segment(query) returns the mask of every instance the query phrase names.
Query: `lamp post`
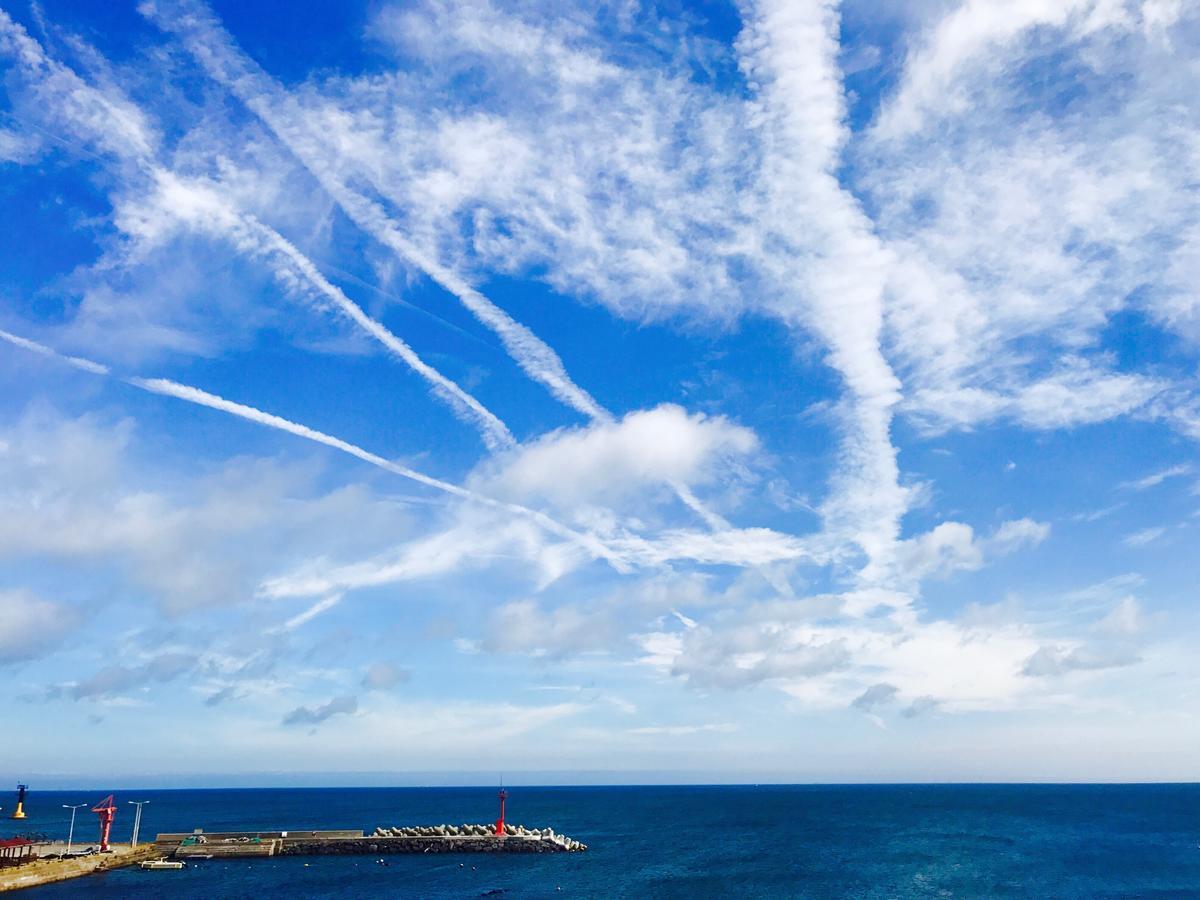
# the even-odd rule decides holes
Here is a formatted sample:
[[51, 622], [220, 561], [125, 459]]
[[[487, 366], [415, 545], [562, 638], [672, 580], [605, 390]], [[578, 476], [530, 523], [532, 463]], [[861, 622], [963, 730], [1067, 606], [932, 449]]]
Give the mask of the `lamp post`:
[[142, 813], [142, 806], [149, 803], [151, 801], [127, 801], [132, 805], [137, 807], [134, 824], [131, 843], [131, 849], [137, 846], [140, 824], [140, 820]]
[[63, 805], [63, 808], [67, 808], [71, 810], [71, 819], [67, 846], [66, 855], [70, 857], [73, 840], [73, 831], [76, 813], [79, 808], [87, 807], [88, 803], [76, 805]]

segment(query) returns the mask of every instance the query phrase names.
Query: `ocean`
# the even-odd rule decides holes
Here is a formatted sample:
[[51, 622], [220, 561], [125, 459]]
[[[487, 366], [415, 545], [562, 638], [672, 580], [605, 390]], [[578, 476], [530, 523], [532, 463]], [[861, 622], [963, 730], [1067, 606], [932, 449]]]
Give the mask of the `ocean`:
[[[479, 854], [389, 857], [384, 867], [369, 857], [321, 857], [199, 862], [180, 872], [127, 869], [27, 891], [30, 899], [85, 896], [92, 898], [339, 898], [384, 897], [442, 898], [886, 898], [1200, 898], [1200, 784], [1110, 786], [998, 785], [602, 787], [509, 787], [508, 821], [533, 827], [548, 826], [590, 845], [589, 852], [570, 854]], [[349, 789], [195, 790], [116, 792], [120, 808], [113, 839], [128, 841], [134, 820], [129, 800], [150, 800], [142, 819], [143, 840], [160, 831], [345, 828], [491, 821], [497, 813], [494, 788], [357, 788]], [[100, 801], [96, 792], [33, 792], [29, 799], [30, 818], [21, 823], [0, 819], [0, 837], [28, 830], [66, 838], [67, 816], [61, 804]], [[76, 823], [76, 841], [95, 842], [95, 817], [82, 809]]]

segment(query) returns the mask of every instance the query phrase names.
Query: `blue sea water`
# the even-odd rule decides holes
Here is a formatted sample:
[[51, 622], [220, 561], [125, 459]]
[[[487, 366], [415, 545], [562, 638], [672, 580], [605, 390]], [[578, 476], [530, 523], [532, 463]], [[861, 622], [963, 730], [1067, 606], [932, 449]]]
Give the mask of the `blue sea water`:
[[[286, 898], [412, 897], [417, 898], [729, 898], [733, 897], [858, 898], [1200, 898], [1200, 785], [1115, 786], [985, 785], [905, 786], [510, 787], [508, 821], [562, 832], [591, 845], [586, 854], [487, 854], [392, 856], [384, 867], [368, 857], [320, 857], [200, 862], [180, 872], [127, 869], [29, 891], [30, 900], [55, 897]], [[160, 831], [355, 828], [371, 831], [376, 825], [484, 822], [496, 817], [494, 790], [485, 788], [324, 789], [138, 791], [121, 795], [114, 839], [129, 840], [133, 816], [126, 799], [149, 799], [141, 827], [144, 838]], [[30, 829], [65, 838], [68, 823], [60, 804], [100, 800], [77, 792], [34, 792], [25, 823], [0, 822], [0, 837]], [[94, 842], [95, 817], [81, 810], [75, 839]]]

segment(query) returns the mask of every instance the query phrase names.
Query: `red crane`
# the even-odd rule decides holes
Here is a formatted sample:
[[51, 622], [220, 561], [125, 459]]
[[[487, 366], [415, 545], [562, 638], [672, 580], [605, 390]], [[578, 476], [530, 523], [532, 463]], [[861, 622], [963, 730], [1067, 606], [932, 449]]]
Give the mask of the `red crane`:
[[507, 797], [507, 793], [502, 787], [498, 794], [500, 805], [500, 818], [496, 821], [494, 834], [497, 836], [505, 836], [505, 802]]
[[111, 794], [91, 810], [99, 816], [100, 831], [99, 848], [100, 852], [108, 852], [111, 827], [117, 808], [114, 801], [114, 796]]

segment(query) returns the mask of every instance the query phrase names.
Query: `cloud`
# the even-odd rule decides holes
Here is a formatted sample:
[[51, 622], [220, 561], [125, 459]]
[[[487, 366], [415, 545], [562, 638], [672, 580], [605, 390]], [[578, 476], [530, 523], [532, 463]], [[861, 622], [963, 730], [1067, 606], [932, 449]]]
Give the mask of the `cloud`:
[[543, 383], [558, 399], [592, 418], [606, 418], [606, 414], [587, 393], [571, 379], [557, 354], [528, 328], [513, 319], [450, 268], [403, 234], [380, 204], [349, 186], [340, 174], [340, 160], [327, 154], [317, 124], [295, 114], [302, 111], [251, 59], [243, 54], [204, 4], [185, 0], [144, 3], [140, 10], [162, 28], [178, 35], [213, 79], [227, 87], [245, 103], [299, 159], [352, 221], [455, 297], [500, 338], [506, 349], [530, 377]]
[[889, 705], [894, 702], [899, 692], [898, 688], [888, 683], [878, 683], [871, 686], [852, 701], [851, 706], [862, 711], [870, 713], [880, 707]]
[[525, 576], [535, 578], [538, 586], [545, 587], [586, 562], [587, 558], [577, 545], [550, 540], [543, 529], [526, 520], [497, 515], [492, 510], [456, 509], [456, 518], [446, 527], [359, 562], [335, 564], [326, 552], [284, 574], [264, 579], [257, 590], [261, 596], [273, 599], [317, 596], [410, 581], [503, 564], [507, 559], [518, 565]]
[[[489, 448], [496, 449], [514, 444], [507, 427], [475, 398], [420, 358], [415, 351], [378, 321], [370, 317], [339, 288], [331, 283], [294, 244], [251, 214], [239, 209], [233, 197], [215, 180], [195, 177], [187, 178], [159, 166], [145, 143], [115, 143], [108, 141], [108, 131], [97, 131], [110, 123], [96, 119], [96, 112], [135, 108], [125, 97], [84, 83], [74, 72], [53, 60], [18, 26], [6, 19], [0, 21], [10, 40], [21, 48], [14, 56], [34, 93], [69, 94], [72, 102], [58, 102], [54, 111], [74, 133], [136, 166], [151, 186], [142, 194], [117, 199], [113, 215], [115, 225], [141, 244], [132, 254], [143, 255], [152, 247], [160, 245], [181, 226], [216, 235], [247, 256], [265, 261], [278, 282], [288, 291], [334, 309], [429, 383], [434, 394], [449, 404], [457, 415], [477, 428]], [[95, 294], [88, 304], [89, 315], [95, 314]]]
[[334, 698], [324, 704], [312, 707], [299, 706], [287, 713], [281, 723], [286, 726], [299, 725], [318, 725], [335, 716], [342, 715], [351, 715], [357, 712], [359, 708], [357, 698], [351, 695], [342, 695]]
[[[1101, 5], [1094, 0], [1065, 0], [1057, 4], [1019, 3], [1002, 10], [983, 0], [967, 0], [954, 8], [930, 30], [908, 59], [897, 92], [882, 112], [876, 127], [883, 134], [893, 139], [923, 129], [926, 117], [950, 117], [965, 110], [970, 100], [963, 86], [963, 70], [972, 69], [994, 77], [1008, 59], [1006, 52], [1027, 33], [1038, 27], [1061, 28], [1069, 24], [1081, 31], [1103, 25]], [[1090, 11], [1095, 16], [1086, 22], [1083, 15]], [[1123, 4], [1108, 4], [1109, 9], [1119, 9]]]
[[923, 696], [917, 698], [900, 712], [904, 718], [915, 718], [933, 711], [937, 709], [941, 706], [941, 702], [932, 696]]
[[325, 612], [339, 604], [344, 596], [340, 593], [334, 593], [320, 600], [302, 612], [288, 619], [283, 626], [283, 630], [293, 630], [305, 624]]
[[[162, 464], [152, 464], [141, 434], [131, 421], [96, 415], [69, 418], [36, 404], [14, 422], [0, 423], [0, 480], [10, 488], [0, 498], [0, 558], [10, 563], [51, 561], [61, 570], [113, 574], [118, 583], [175, 614], [196, 609], [229, 606], [252, 599], [258, 582], [275, 568], [292, 565], [309, 553], [378, 546], [379, 532], [397, 534], [411, 527], [409, 514], [355, 484], [325, 492], [318, 485], [322, 469], [309, 463], [285, 463], [268, 459], [234, 458], [198, 476], [194, 471], [172, 473]], [[274, 535], [284, 528], [290, 538], [281, 544]], [[61, 623], [72, 620], [68, 610], [62, 609]]]
[[28, 164], [37, 159], [41, 152], [42, 144], [34, 135], [0, 127], [0, 162], [9, 163]]
[[[252, 216], [239, 211], [212, 185], [193, 180], [187, 181], [162, 169], [152, 171], [158, 190], [142, 202], [196, 227], [210, 231], [228, 240], [242, 251], [265, 259], [284, 287], [303, 296], [316, 296], [381, 344], [394, 356], [430, 383], [433, 393], [449, 404], [461, 418], [478, 428], [486, 444], [493, 450], [511, 446], [515, 441], [506, 426], [474, 397], [428, 364], [408, 345], [349, 299], [341, 289], [332, 284], [296, 246]], [[141, 223], [154, 214], [141, 207], [118, 210], [118, 222], [126, 232], [143, 232], [147, 229]]]
[[849, 136], [845, 124], [845, 104], [837, 63], [837, 12], [826, 4], [799, 5], [778, 0], [747, 4], [746, 25], [738, 40], [739, 62], [755, 91], [753, 125], [765, 148], [759, 177], [764, 190], [762, 238], [773, 250], [759, 261], [776, 293], [768, 307], [787, 324], [808, 329], [825, 345], [827, 362], [843, 379], [846, 390], [837, 421], [842, 431], [839, 470], [821, 510], [826, 529], [840, 540], [856, 542], [872, 564], [863, 575], [869, 580], [887, 568], [899, 534], [899, 522], [912, 497], [900, 483], [895, 451], [889, 435], [894, 409], [900, 398], [900, 383], [883, 352], [885, 285], [892, 258], [853, 194], [844, 189], [837, 177], [841, 151]]
[[1139, 633], [1144, 628], [1144, 615], [1140, 605], [1134, 596], [1125, 596], [1113, 608], [1094, 628], [1097, 632], [1117, 637], [1128, 637]]
[[206, 707], [215, 707], [235, 699], [239, 696], [237, 687], [231, 685], [218, 690], [206, 697], [204, 702]]
[[1062, 676], [1074, 671], [1094, 671], [1132, 665], [1140, 661], [1141, 657], [1133, 648], [1124, 645], [1090, 646], [1083, 645], [1070, 648], [1048, 645], [1040, 648], [1027, 659], [1021, 671], [1023, 675], [1042, 678]]
[[[1123, 648], [1073, 643], [1067, 626], [974, 599], [985, 579], [958, 578], [956, 600], [923, 601], [924, 580], [980, 571], [992, 559], [1046, 542], [1051, 528], [1030, 518], [979, 526], [976, 507], [908, 531], [905, 516], [928, 492], [899, 468], [932, 432], [979, 429], [980, 439], [1079, 428], [1130, 415], [1198, 433], [1192, 373], [1167, 357], [1148, 366], [1112, 337], [1133, 316], [1153, 343], [1197, 336], [1195, 149], [1184, 124], [1195, 102], [1177, 73], [1190, 48], [1191, 12], [1129, 2], [1018, 3], [1003, 15], [981, 1], [905, 10], [905, 28], [930, 14], [929, 28], [895, 35], [910, 51], [870, 125], [872, 98], [848, 96], [843, 75], [883, 59], [875, 47], [843, 48], [836, 3], [746, 2], [737, 45], [721, 46], [651, 8], [626, 12], [637, 24], [615, 25], [606, 6], [419, 2], [373, 8], [366, 30], [385, 63], [366, 74], [327, 68], [281, 84], [257, 66], [203, 4], [162, 0], [141, 7], [168, 35], [116, 72], [94, 52], [90, 85], [50, 59], [5, 17], [0, 49], [18, 63], [9, 84], [16, 112], [69, 127], [112, 207], [97, 218], [102, 254], [67, 280], [62, 320], [33, 331], [72, 342], [153, 346], [237, 366], [259, 328], [321, 342], [346, 339], [261, 301], [280, 292], [347, 318], [424, 376], [500, 453], [477, 464], [450, 452], [429, 464], [457, 474], [438, 479], [330, 434], [170, 380], [136, 379], [131, 384], [314, 441], [440, 492], [436, 505], [398, 515], [376, 487], [321, 488], [343, 469], [305, 473], [271, 460], [233, 460], [192, 488], [152, 466], [138, 429], [108, 420], [11, 436], [18, 452], [0, 463], [17, 488], [0, 499], [3, 559], [100, 568], [178, 613], [215, 608], [240, 624], [263, 611], [293, 654], [333, 623], [320, 617], [348, 591], [422, 582], [456, 614], [455, 578], [490, 592], [461, 648], [622, 665], [640, 646], [645, 663], [699, 689], [768, 685], [805, 709], [894, 704], [900, 715], [1012, 708], [1058, 690], [1019, 675], [1094, 669]], [[836, 378], [812, 413], [835, 434], [828, 447], [717, 416], [701, 397], [612, 415], [576, 381], [555, 351], [477, 288], [505, 277], [542, 279], [566, 301], [593, 302], [626, 319], [729, 329], [743, 316], [772, 318], [797, 353], [825, 362]], [[392, 281], [450, 292], [499, 336], [520, 369], [589, 421], [573, 428], [535, 411], [518, 446], [501, 420], [384, 326]], [[786, 455], [765, 490], [790, 498], [784, 464], [818, 505], [819, 531], [791, 534], [794, 508], [738, 528], [724, 519], [763, 513], [749, 498], [776, 452]], [[1110, 598], [1101, 612], [1070, 612], [1071, 627], [1121, 643], [1145, 627], [1139, 604]], [[356, 305], [323, 259], [375, 268], [380, 314]], [[395, 701], [372, 667], [363, 682], [374, 704]], [[137, 688], [134, 664], [99, 680]], [[315, 724], [329, 705], [297, 708], [298, 724]], [[203, 687], [227, 701], [225, 677]]]
[[79, 617], [73, 608], [61, 603], [46, 600], [26, 590], [5, 589], [0, 592], [0, 665], [36, 658], [52, 650], [81, 623]]
[[407, 670], [391, 663], [381, 662], [370, 666], [363, 677], [362, 686], [369, 690], [386, 691], [410, 680], [412, 674]]
[[1004, 522], [987, 538], [977, 538], [970, 526], [956, 522], [944, 522], [930, 531], [902, 542], [897, 549], [897, 577], [918, 581], [933, 576], [945, 577], [955, 572], [977, 570], [983, 566], [987, 556], [1003, 556], [1023, 547], [1038, 545], [1048, 537], [1051, 526], [1026, 518]]
[[1000, 554], [1010, 553], [1027, 546], [1037, 546], [1049, 536], [1051, 529], [1050, 524], [1038, 522], [1029, 518], [1003, 522], [986, 542], [990, 550]]
[[155, 684], [170, 682], [195, 670], [200, 658], [191, 652], [167, 651], [154, 656], [139, 666], [114, 665], [103, 668], [87, 679], [69, 686], [65, 690], [67, 695], [76, 700], [116, 696]]
[[723, 418], [688, 413], [679, 406], [665, 404], [652, 409], [630, 412], [618, 422], [597, 423], [587, 427], [553, 431], [487, 465], [472, 478], [475, 483], [506, 497], [529, 503], [541, 501], [565, 507], [599, 503], [613, 506], [664, 483], [677, 482], [687, 485], [708, 484], [728, 468], [729, 459], [745, 459], [759, 447], [753, 431]]
[[769, 627], [744, 626], [717, 630], [705, 627], [689, 630], [684, 634], [670, 665], [671, 674], [698, 688], [742, 689], [777, 680], [799, 680], [819, 676], [848, 666], [851, 657], [844, 639], [806, 641]]
[[1140, 548], [1148, 545], [1156, 541], [1166, 533], [1167, 529], [1165, 527], [1157, 526], [1155, 527], [1150, 527], [1128, 534], [1122, 539], [1122, 543], [1126, 546], [1132, 548]]
[[1138, 479], [1121, 483], [1119, 488], [1141, 491], [1154, 487], [1169, 479], [1190, 474], [1193, 470], [1192, 466], [1185, 464], [1180, 464], [1163, 469]]
[[333, 448], [384, 470], [457, 497], [528, 517], [542, 527], [558, 535], [575, 541], [614, 563], [618, 568], [622, 565], [603, 544], [589, 535], [585, 535], [563, 526], [543, 513], [518, 504], [499, 501], [395, 463], [341, 439], [255, 408], [229, 400], [199, 389], [160, 378], [148, 379], [134, 378], [127, 379], [129, 383], [144, 390], [214, 409]]
[[[1170, 370], [1130, 371], [1107, 352], [1104, 328], [1123, 312], [1188, 335], [1188, 293], [1163, 277], [1187, 243], [1164, 235], [1190, 235], [1197, 219], [1191, 175], [1194, 157], [1183, 131], [1173, 127], [1179, 108], [1193, 105], [1168, 75], [1180, 58], [1160, 27], [1141, 28], [1148, 20], [1135, 3], [1072, 0], [1058, 4], [1019, 3], [1003, 10], [985, 2], [956, 3], [915, 38], [894, 92], [884, 98], [874, 125], [857, 149], [858, 181], [878, 209], [878, 232], [900, 255], [890, 283], [894, 295], [888, 310], [892, 355], [908, 389], [904, 408], [939, 431], [1008, 418], [1035, 430], [1074, 427], [1130, 414], [1151, 418], [1172, 418], [1161, 406], [1173, 390]], [[1079, 89], [1068, 104], [1054, 86], [1068, 83]]]
[[[542, 512], [518, 504], [499, 501], [395, 463], [341, 439], [255, 408], [229, 400], [194, 387], [161, 378], [127, 377], [124, 382], [147, 392], [175, 398], [222, 412], [333, 448], [384, 470], [463, 499], [469, 499], [482, 505], [526, 516], [551, 532], [579, 542], [610, 562], [620, 571], [625, 565], [607, 546], [593, 536], [575, 531], [562, 525]], [[28, 349], [78, 366], [83, 364], [96, 374], [107, 374], [107, 370], [87, 361], [64, 356], [39, 343], [16, 337], [0, 330], [0, 338]]]
[[502, 605], [489, 615], [482, 647], [491, 652], [517, 652], [552, 657], [593, 650], [602, 650], [609, 647], [616, 627], [604, 610], [586, 610], [574, 605], [563, 605], [551, 610], [541, 609], [533, 600], [521, 600]]
[[1111, 515], [1125, 506], [1123, 502], [1087, 512], [1079, 513], [1072, 516], [1072, 521], [1089, 523], [1094, 522]]

